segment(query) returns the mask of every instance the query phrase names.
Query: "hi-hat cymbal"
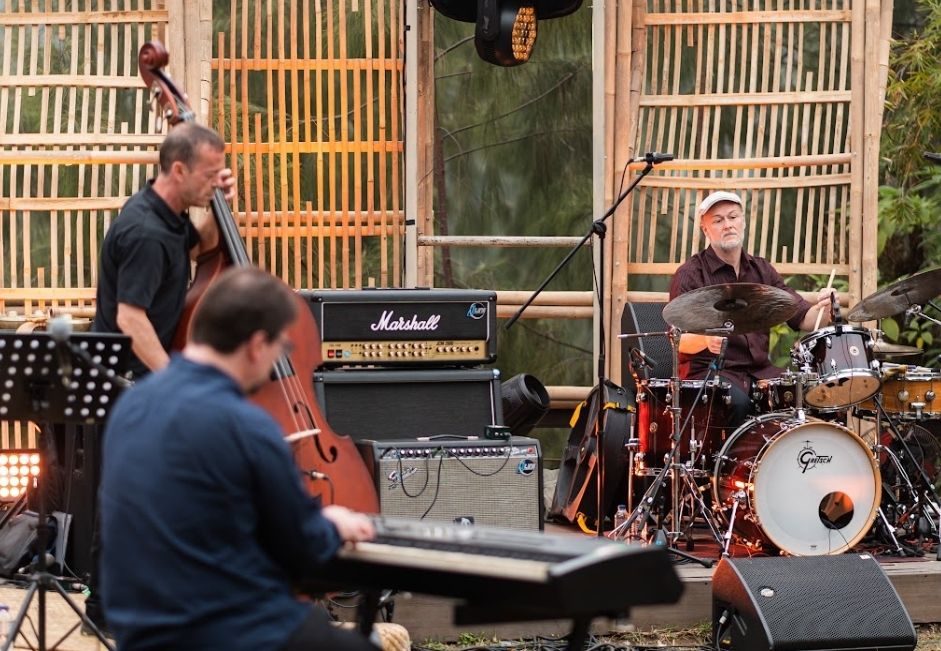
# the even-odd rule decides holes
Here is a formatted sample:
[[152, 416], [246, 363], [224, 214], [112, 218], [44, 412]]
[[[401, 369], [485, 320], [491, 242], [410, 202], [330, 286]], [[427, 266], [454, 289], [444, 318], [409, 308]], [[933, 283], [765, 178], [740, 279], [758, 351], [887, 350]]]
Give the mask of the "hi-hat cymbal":
[[876, 358], [882, 359], [889, 358], [919, 355], [923, 353], [922, 349], [917, 347], [895, 344], [879, 339], [874, 342], [873, 347], [873, 352]]
[[666, 322], [686, 332], [706, 334], [721, 334], [720, 329], [732, 327], [735, 334], [765, 330], [790, 318], [798, 309], [799, 299], [787, 291], [772, 286], [752, 283], [729, 283], [704, 287], [678, 296], [663, 308], [663, 317]]
[[847, 320], [855, 322], [863, 322], [893, 316], [903, 312], [913, 305], [923, 305], [929, 300], [941, 294], [941, 268], [920, 272], [886, 287], [866, 297], [848, 313]]

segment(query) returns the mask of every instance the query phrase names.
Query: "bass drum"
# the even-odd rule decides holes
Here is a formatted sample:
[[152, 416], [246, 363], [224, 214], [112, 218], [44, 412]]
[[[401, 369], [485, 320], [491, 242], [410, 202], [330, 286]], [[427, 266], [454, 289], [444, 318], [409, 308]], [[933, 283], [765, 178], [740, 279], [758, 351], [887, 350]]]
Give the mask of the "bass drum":
[[793, 555], [839, 554], [854, 546], [869, 530], [876, 516], [880, 501], [881, 480], [877, 461], [863, 440], [853, 432], [838, 424], [812, 419], [800, 420], [791, 414], [777, 413], [757, 417], [746, 422], [728, 439], [717, 457], [713, 484], [716, 509], [727, 526], [736, 503], [733, 529], [745, 545], [753, 549], [778, 550]]

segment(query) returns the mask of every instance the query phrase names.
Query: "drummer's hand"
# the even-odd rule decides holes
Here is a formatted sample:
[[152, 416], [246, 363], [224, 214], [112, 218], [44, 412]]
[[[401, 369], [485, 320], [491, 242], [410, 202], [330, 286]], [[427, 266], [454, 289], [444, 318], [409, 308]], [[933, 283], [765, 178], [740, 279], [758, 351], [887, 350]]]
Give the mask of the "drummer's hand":
[[322, 515], [334, 524], [343, 542], [354, 542], [370, 540], [375, 537], [375, 529], [371, 520], [365, 515], [350, 510], [342, 506], [330, 505], [322, 509]]
[[[818, 292], [816, 303], [813, 305], [824, 314], [820, 321], [821, 326], [829, 325], [831, 320], [830, 310], [831, 306], [831, 295], [836, 293], [836, 290], [829, 288], [821, 288]], [[815, 321], [816, 319], [816, 310], [815, 312]]]
[[717, 336], [707, 336], [706, 341], [708, 350], [712, 353], [717, 355], [721, 352], [722, 343], [725, 338]]

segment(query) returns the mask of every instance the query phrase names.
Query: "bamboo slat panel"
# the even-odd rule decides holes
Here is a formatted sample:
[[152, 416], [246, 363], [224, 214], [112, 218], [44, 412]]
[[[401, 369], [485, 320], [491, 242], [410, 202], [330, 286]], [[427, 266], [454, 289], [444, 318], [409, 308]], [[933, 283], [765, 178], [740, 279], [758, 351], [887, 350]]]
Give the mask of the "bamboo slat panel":
[[[100, 240], [128, 196], [153, 175], [157, 147], [162, 139], [153, 116], [146, 112], [147, 93], [138, 74], [137, 53], [144, 41], [163, 37], [168, 16], [163, 0], [49, 0], [43, 3], [18, 1], [0, 3], [0, 310], [13, 309], [30, 313], [53, 306], [93, 306]], [[32, 424], [4, 421], [0, 423], [0, 448], [36, 447], [36, 430]]]
[[226, 15], [216, 15], [217, 25], [223, 25], [214, 38], [212, 123], [230, 144], [231, 164], [239, 180], [239, 196], [233, 207], [252, 260], [297, 288], [392, 286], [401, 285], [401, 241], [404, 231], [404, 200], [401, 189], [403, 149], [400, 102], [404, 66], [400, 41], [404, 7], [402, 0], [282, 0], [264, 3], [259, 0], [229, 0]]
[[[885, 89], [867, 79], [867, 72], [877, 69], [884, 43], [868, 43], [864, 26], [876, 21], [869, 40], [887, 38], [878, 25], [892, 15], [873, 0], [865, 6], [845, 0], [755, 0], [745, 4], [723, 0], [634, 0], [632, 8], [617, 7], [617, 51], [630, 51], [607, 72], [608, 79], [619, 79], [623, 68], [630, 65], [635, 85], [612, 88], [608, 113], [618, 116], [614, 123], [628, 125], [626, 143], [609, 133], [607, 188], [613, 187], [628, 159], [650, 151], [671, 151], [678, 160], [656, 168], [618, 212], [611, 248], [614, 265], [608, 311], [613, 333], [628, 292], [664, 292], [672, 274], [689, 256], [708, 245], [697, 224], [696, 205], [712, 190], [733, 190], [744, 198], [747, 223], [746, 250], [771, 260], [786, 276], [826, 275], [833, 268], [854, 304], [864, 295], [865, 274], [860, 261], [874, 258], [875, 238], [862, 238], [863, 226], [876, 223], [875, 192], [863, 194], [865, 158], [878, 151], [878, 120], [866, 119], [865, 106], [881, 106]], [[609, 345], [615, 352], [619, 343], [613, 337]]]

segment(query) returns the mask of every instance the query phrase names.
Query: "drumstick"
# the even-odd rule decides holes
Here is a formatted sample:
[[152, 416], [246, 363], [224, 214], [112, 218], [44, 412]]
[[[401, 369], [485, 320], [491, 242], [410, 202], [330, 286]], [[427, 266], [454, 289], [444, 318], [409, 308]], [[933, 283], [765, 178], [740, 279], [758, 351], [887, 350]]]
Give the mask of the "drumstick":
[[[819, 329], [823, 313], [823, 309], [819, 309], [814, 328], [814, 332]], [[828, 290], [832, 288], [832, 284], [834, 279], [836, 269], [832, 268], [826, 288]]]

